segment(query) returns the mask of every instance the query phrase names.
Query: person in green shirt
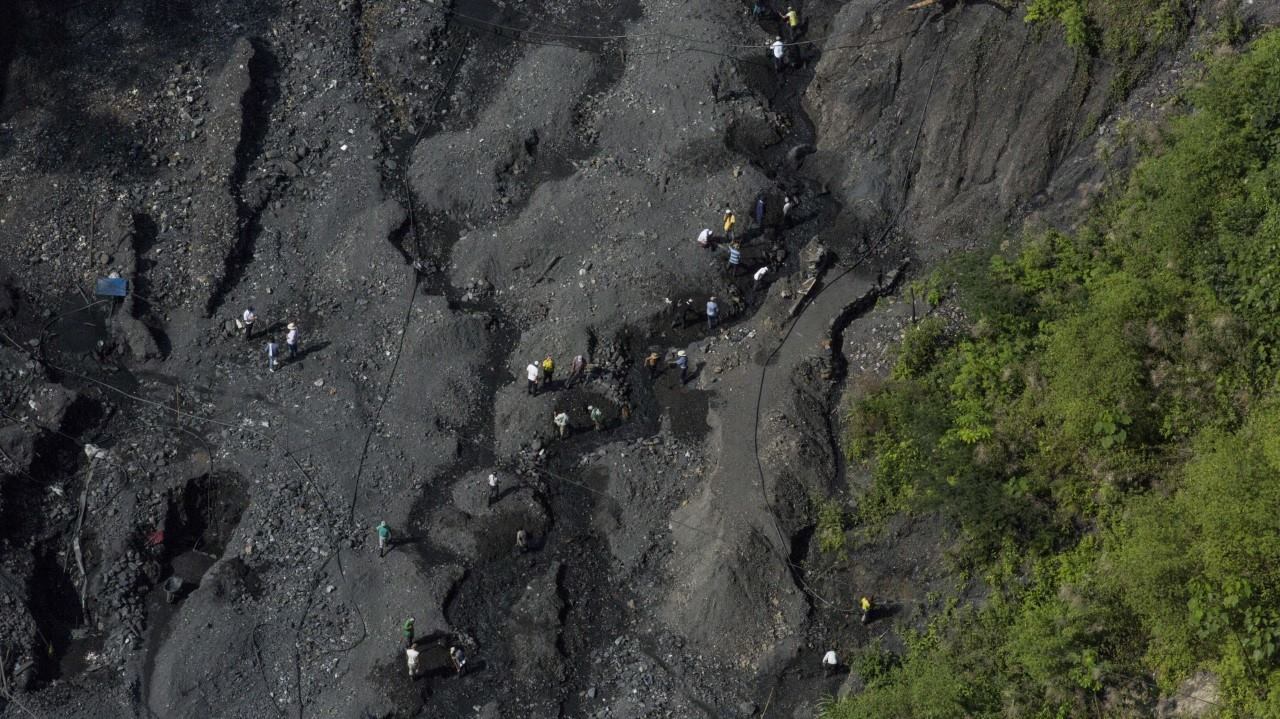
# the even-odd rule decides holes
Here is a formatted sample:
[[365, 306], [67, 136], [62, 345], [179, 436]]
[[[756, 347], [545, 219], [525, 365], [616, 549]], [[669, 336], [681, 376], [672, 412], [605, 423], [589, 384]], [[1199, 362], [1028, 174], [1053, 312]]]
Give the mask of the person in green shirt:
[[381, 521], [376, 528], [378, 539], [379, 556], [384, 558], [389, 546], [391, 531], [385, 521]]
[[404, 622], [402, 631], [406, 648], [411, 647], [415, 639], [414, 618], [410, 617]]

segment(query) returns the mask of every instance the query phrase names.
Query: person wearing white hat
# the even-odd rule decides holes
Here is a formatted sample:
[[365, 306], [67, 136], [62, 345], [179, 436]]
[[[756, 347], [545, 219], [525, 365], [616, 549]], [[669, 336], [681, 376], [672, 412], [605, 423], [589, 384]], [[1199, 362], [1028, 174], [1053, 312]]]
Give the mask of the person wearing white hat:
[[780, 36], [777, 36], [770, 47], [776, 72], [781, 75], [784, 68], [785, 46]]
[[731, 243], [734, 241], [734, 229], [736, 225], [736, 215], [727, 207], [724, 212], [723, 228], [727, 241]]
[[678, 351], [675, 363], [680, 371], [680, 380], [683, 386], [687, 380], [688, 364], [687, 352], [683, 350]]
[[286, 343], [288, 350], [289, 359], [292, 361], [296, 356], [298, 348], [299, 338], [298, 328], [296, 323], [290, 322], [287, 326], [288, 332], [286, 336]]
[[528, 364], [526, 368], [527, 382], [527, 394], [536, 396], [538, 393], [538, 389], [541, 383], [541, 369], [536, 361]]
[[708, 332], [712, 332], [717, 324], [718, 318], [718, 306], [715, 296], [711, 296], [706, 304], [707, 328]]

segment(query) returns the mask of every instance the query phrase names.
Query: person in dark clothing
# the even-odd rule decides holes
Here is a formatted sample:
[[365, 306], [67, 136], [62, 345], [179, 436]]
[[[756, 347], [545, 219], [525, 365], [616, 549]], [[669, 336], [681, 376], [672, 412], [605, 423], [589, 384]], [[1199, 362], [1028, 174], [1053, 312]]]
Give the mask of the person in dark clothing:
[[499, 485], [499, 481], [496, 475], [492, 473], [488, 475], [488, 495], [487, 502], [488, 506], [494, 505], [498, 500], [500, 496]]
[[688, 359], [686, 350], [681, 350], [677, 353], [677, 357], [675, 363], [680, 372], [680, 381], [683, 386], [687, 382], [688, 374]]
[[660, 360], [660, 356], [658, 352], [652, 352], [644, 359], [644, 366], [649, 370], [650, 379], [654, 379], [661, 371]]
[[565, 383], [565, 387], [571, 387], [584, 378], [586, 363], [585, 357], [580, 354], [574, 357], [571, 364], [570, 372]]

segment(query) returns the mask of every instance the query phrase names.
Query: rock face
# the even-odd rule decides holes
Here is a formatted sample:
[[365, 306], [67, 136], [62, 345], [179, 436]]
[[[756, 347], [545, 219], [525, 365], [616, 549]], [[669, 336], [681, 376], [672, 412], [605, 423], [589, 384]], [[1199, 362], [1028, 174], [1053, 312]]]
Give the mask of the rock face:
[[1100, 167], [1089, 157], [1096, 138], [1089, 136], [1105, 108], [1108, 73], [1092, 76], [1055, 33], [1042, 33], [1026, 24], [1018, 11], [1005, 11], [992, 4], [972, 4], [946, 14], [900, 12], [877, 0], [847, 2], [832, 19], [831, 32], [841, 37], [840, 47], [823, 53], [805, 99], [818, 131], [817, 153], [808, 161], [855, 214], [848, 221], [874, 229], [899, 212], [898, 225], [915, 239], [918, 250], [928, 257], [955, 245], [956, 237], [971, 237], [1000, 226], [1038, 204], [1073, 198], [1077, 186], [1099, 178]]
[[233, 45], [222, 69], [213, 79], [208, 100], [210, 105], [202, 153], [193, 170], [201, 190], [195, 195], [193, 205], [194, 221], [189, 276], [194, 292], [193, 300], [206, 316], [215, 309], [225, 288], [229, 266], [237, 260], [233, 255], [240, 249], [246, 230], [240, 195], [250, 162], [246, 123], [264, 120], [254, 117], [254, 69], [259, 64], [257, 51], [250, 39], [242, 37]]
[[136, 248], [137, 236], [133, 215], [128, 209], [120, 205], [115, 205], [109, 210], [104, 222], [104, 232], [114, 253], [113, 265], [121, 276], [129, 282], [129, 293], [111, 315], [111, 330], [115, 340], [127, 349], [135, 362], [143, 362], [162, 356], [161, 350], [151, 330], [139, 317], [147, 300], [140, 300], [137, 295], [140, 275]]

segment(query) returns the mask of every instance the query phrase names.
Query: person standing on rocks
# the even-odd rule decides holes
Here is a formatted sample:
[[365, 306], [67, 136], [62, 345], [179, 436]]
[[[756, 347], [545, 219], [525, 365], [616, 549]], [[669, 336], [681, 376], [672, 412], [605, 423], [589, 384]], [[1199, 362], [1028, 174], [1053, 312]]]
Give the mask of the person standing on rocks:
[[402, 629], [402, 633], [404, 640], [404, 646], [407, 648], [413, 646], [415, 637], [415, 621], [413, 617], [409, 617], [404, 623]]
[[799, 29], [800, 23], [798, 13], [793, 6], [789, 6], [786, 12], [780, 15], [781, 20], [789, 41], [793, 42], [799, 37]]
[[488, 476], [488, 492], [487, 505], [491, 507], [498, 501], [500, 495], [499, 486], [499, 481], [495, 473], [490, 473]]
[[385, 521], [381, 521], [376, 528], [378, 540], [378, 548], [380, 558], [384, 558], [389, 548], [391, 531]]
[[675, 363], [680, 372], [680, 381], [682, 386], [687, 383], [688, 365], [687, 351], [683, 350], [678, 351]]
[[242, 323], [244, 327], [244, 336], [245, 340], [250, 340], [252, 336], [253, 326], [256, 320], [256, 314], [254, 306], [250, 306], [244, 310], [242, 317]]
[[409, 679], [415, 679], [418, 673], [419, 659], [420, 654], [417, 642], [413, 642], [406, 650], [406, 658], [408, 667]]
[[785, 46], [779, 35], [770, 46], [772, 58], [776, 73], [781, 76], [784, 70]]
[[553, 422], [558, 432], [558, 436], [563, 439], [567, 436], [568, 431], [569, 417], [567, 413], [563, 410], [553, 415]]
[[861, 616], [860, 621], [863, 625], [867, 625], [871, 621], [872, 613], [874, 610], [874, 605], [872, 599], [868, 596], [864, 595], [860, 599]]
[[793, 195], [786, 195], [783, 207], [783, 222], [784, 228], [789, 226], [789, 217], [791, 213], [798, 205], [798, 201]]
[[763, 191], [757, 197], [754, 206], [754, 218], [757, 226], [763, 227], [766, 208], [766, 197]]
[[572, 361], [569, 375], [566, 381], [566, 387], [572, 387], [583, 379], [586, 367], [586, 361], [584, 356], [580, 354], [575, 356]]
[[532, 362], [526, 367], [527, 381], [527, 394], [533, 396], [537, 396], [541, 381], [541, 370], [536, 362]]
[[276, 372], [278, 364], [278, 344], [275, 338], [269, 338], [266, 346], [266, 350], [268, 359], [268, 367], [271, 372]]
[[736, 217], [730, 208], [726, 208], [724, 212], [723, 229], [726, 239], [730, 242], [734, 242], [734, 231], [736, 224]]
[[739, 243], [735, 242], [730, 245], [728, 257], [728, 269], [730, 276], [735, 276], [739, 274], [741, 267], [741, 263], [742, 255]]
[[293, 361], [297, 355], [299, 340], [299, 333], [296, 323], [290, 322], [287, 326], [288, 332], [286, 336], [286, 343], [289, 355], [289, 360]]
[[587, 409], [595, 431], [601, 431], [603, 428], [603, 413], [601, 409], [593, 405], [588, 405]]
[[515, 541], [515, 549], [523, 554], [528, 551], [528, 539], [526, 531], [522, 528], [517, 530]]
[[706, 312], [708, 333], [713, 331], [718, 321], [718, 316], [719, 308], [715, 296], [711, 296], [706, 305]]
[[655, 351], [650, 353], [644, 360], [644, 366], [648, 369], [651, 380], [656, 378], [661, 371], [660, 357], [659, 353]]
[[552, 384], [555, 366], [553, 358], [549, 354], [541, 361], [542, 383], [545, 388], [549, 390]]

